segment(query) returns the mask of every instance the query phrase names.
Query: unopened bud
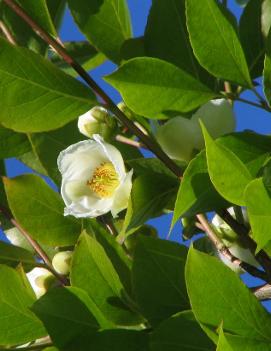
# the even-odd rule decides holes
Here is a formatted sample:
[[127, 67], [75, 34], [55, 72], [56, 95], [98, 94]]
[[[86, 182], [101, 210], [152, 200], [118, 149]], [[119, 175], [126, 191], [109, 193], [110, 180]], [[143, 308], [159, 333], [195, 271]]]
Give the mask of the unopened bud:
[[60, 274], [66, 275], [69, 274], [70, 270], [71, 260], [73, 251], [63, 251], [61, 252], [59, 252], [53, 257], [52, 264], [55, 270]]
[[95, 134], [101, 135], [105, 140], [109, 140], [115, 132], [116, 123], [113, 117], [111, 117], [106, 109], [102, 107], [96, 106], [89, 111], [82, 115], [78, 119], [78, 128], [81, 133], [86, 136], [90, 138]]

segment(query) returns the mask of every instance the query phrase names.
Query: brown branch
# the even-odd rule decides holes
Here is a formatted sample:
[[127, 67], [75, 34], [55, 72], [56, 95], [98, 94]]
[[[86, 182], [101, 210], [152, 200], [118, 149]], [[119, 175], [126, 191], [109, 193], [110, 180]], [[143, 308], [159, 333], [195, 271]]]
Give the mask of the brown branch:
[[53, 274], [54, 274], [57, 279], [64, 285], [68, 284], [66, 278], [56, 272], [52, 265], [50, 259], [46, 253], [42, 248], [29, 234], [12, 216], [9, 210], [1, 206], [0, 209], [0, 213], [2, 213], [7, 220], [15, 227], [16, 227], [33, 248], [39, 257], [43, 260], [45, 264], [47, 269]]
[[16, 41], [14, 37], [7, 27], [5, 23], [1, 20], [0, 21], [0, 29], [4, 35], [5, 37], [8, 41], [9, 42], [14, 45], [17, 45]]
[[130, 120], [126, 116], [116, 105], [110, 97], [105, 92], [91, 77], [77, 61], [69, 55], [65, 48], [26, 13], [24, 9], [13, 0], [3, 0], [13, 11], [31, 27], [36, 34], [40, 37], [58, 53], [79, 75], [88, 85], [105, 103], [108, 109], [116, 116], [119, 121], [136, 135], [161, 161], [165, 163], [170, 170], [178, 177], [182, 177], [182, 171], [177, 164], [166, 155], [158, 144], [147, 136]]
[[236, 265], [243, 269], [252, 275], [265, 281], [267, 281], [267, 277], [266, 273], [247, 263], [242, 261], [233, 255], [232, 254], [229, 250], [223, 243], [221, 239], [217, 236], [215, 232], [210, 225], [208, 221], [203, 214], [199, 214], [198, 213], [197, 218], [200, 223], [199, 228], [204, 230], [206, 234], [210, 240], [221, 254], [231, 262]]

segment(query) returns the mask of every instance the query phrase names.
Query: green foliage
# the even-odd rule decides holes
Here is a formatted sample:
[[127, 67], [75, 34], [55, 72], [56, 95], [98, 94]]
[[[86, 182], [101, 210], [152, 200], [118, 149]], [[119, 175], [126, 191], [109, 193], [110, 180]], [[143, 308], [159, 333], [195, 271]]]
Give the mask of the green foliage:
[[142, 313], [148, 320], [154, 326], [158, 324], [164, 319], [168, 318], [173, 314], [179, 311], [189, 309], [189, 303], [186, 291], [184, 277], [184, 268], [187, 252], [186, 248], [175, 243], [171, 242], [167, 242], [157, 239], [140, 236], [134, 255], [134, 261], [132, 271], [132, 280], [135, 299]]
[[132, 109], [135, 113], [154, 119], [163, 118], [166, 111], [172, 111], [187, 112], [193, 110], [217, 95], [208, 88], [184, 71], [168, 62], [153, 58], [136, 58], [128, 61], [121, 66], [118, 70], [106, 78], [107, 81], [120, 91], [124, 100], [128, 107]]
[[34, 301], [31, 295], [27, 292], [19, 275], [15, 270], [4, 265], [0, 265], [0, 282], [1, 286], [0, 297], [0, 311], [2, 320], [0, 334], [0, 343], [6, 345], [14, 345], [31, 341], [34, 339], [42, 337], [46, 335], [46, 331], [41, 323], [29, 309]]
[[235, 29], [228, 15], [215, 0], [203, 0], [199, 2], [196, 0], [186, 0], [187, 23], [191, 44], [195, 54], [201, 65], [218, 78], [223, 78], [246, 87], [250, 87], [252, 85], [245, 57]]
[[[186, 280], [188, 292], [193, 311], [197, 319], [208, 333], [211, 338], [215, 341], [217, 340], [216, 330], [222, 322], [224, 330], [230, 333], [244, 337], [270, 343], [271, 317], [249, 290], [245, 287], [236, 274], [226, 267], [215, 257], [211, 257], [192, 248], [191, 247], [188, 257], [186, 268]], [[231, 313], [228, 313], [230, 309]]]
[[[229, 122], [219, 111], [219, 101], [211, 101], [218, 111], [209, 115], [204, 105], [212, 99], [228, 98], [237, 115], [242, 105], [235, 109], [235, 101], [254, 105], [253, 116], [257, 124], [257, 111], [263, 109], [270, 113], [271, 89], [271, 0], [239, 0], [240, 21], [229, 9], [234, 2], [215, 0], [153, 0], [142, 36], [133, 37], [128, 0], [15, 0], [45, 31], [58, 40], [63, 37], [61, 25], [67, 4], [75, 23], [86, 38], [77, 42], [68, 37], [61, 50], [74, 58], [60, 55], [34, 31], [4, 1], [0, 1], [0, 224], [5, 236], [0, 243], [0, 349], [39, 349], [50, 351], [181, 351], [205, 350], [232, 351], [263, 351], [271, 349], [271, 313], [257, 300], [270, 299], [271, 207], [271, 137], [248, 130], [226, 134], [234, 128], [234, 115]], [[118, 114], [114, 131], [105, 144], [90, 140], [77, 146], [77, 153], [66, 152], [62, 179], [56, 162], [60, 152], [87, 138], [78, 131], [78, 117], [85, 114], [91, 124], [91, 113], [84, 114], [97, 104], [109, 110], [106, 114], [111, 122]], [[103, 78], [124, 100], [118, 105], [124, 115], [117, 112], [115, 95], [108, 96], [98, 87], [93, 91], [85, 84], [88, 79], [82, 69], [92, 70], [111, 59], [109, 74]], [[182, 121], [177, 128], [163, 135], [174, 151], [177, 146], [189, 150], [189, 161], [175, 164], [163, 151], [163, 143], [158, 144], [159, 135], [168, 119]], [[190, 240], [190, 252], [184, 244], [157, 238], [169, 234], [167, 229], [154, 228], [152, 220], [166, 213], [173, 214], [171, 229], [178, 220], [182, 224], [177, 239]], [[14, 156], [37, 173], [8, 179], [4, 160]], [[237, 275], [242, 259], [255, 265], [245, 267], [251, 275], [264, 278], [264, 287], [247, 288], [245, 281]], [[85, 217], [84, 209], [94, 207], [93, 217], [127, 196], [127, 202], [115, 218], [109, 211], [96, 218]], [[196, 133], [188, 128], [203, 111], [205, 149], [198, 124]], [[78, 206], [78, 212], [69, 211], [82, 219], [64, 215], [65, 190], [70, 194], [69, 207]], [[232, 213], [231, 228], [217, 216], [209, 224], [204, 221], [214, 215], [210, 211], [222, 215]], [[72, 269], [60, 270], [55, 257], [60, 260], [68, 251]], [[122, 188], [125, 175], [124, 167], [133, 174], [131, 185]], [[86, 144], [93, 146], [91, 155], [82, 151]], [[220, 236], [223, 230], [229, 234], [231, 243]], [[139, 136], [135, 126], [146, 136]], [[224, 100], [231, 113], [230, 104]]]
[[110, 59], [118, 64], [121, 60], [120, 51], [121, 47], [125, 40], [131, 37], [131, 30], [130, 19], [127, 5], [125, 0], [98, 0], [87, 4], [84, 0], [68, 0], [69, 7], [80, 30], [84, 33], [90, 42]]
[[[16, 47], [9, 44], [1, 39], [0, 62], [0, 98], [2, 102], [0, 116], [0, 121], [5, 127], [24, 132], [37, 132], [55, 129], [64, 125], [75, 118], [82, 113], [89, 109], [94, 103], [94, 97], [90, 90], [85, 87], [80, 83], [69, 76], [63, 73], [48, 61], [33, 53], [23, 48]], [[9, 85], [8, 89], [4, 88]]]
[[[14, 216], [24, 229], [28, 231], [33, 238], [44, 244], [58, 246], [64, 246], [74, 244], [80, 233], [80, 224], [72, 218], [66, 218], [63, 216], [64, 210], [64, 206], [58, 194], [53, 190], [40, 178], [34, 175], [24, 175], [11, 179], [5, 178], [4, 181], [8, 202]], [[28, 201], [24, 201], [27, 197]]]

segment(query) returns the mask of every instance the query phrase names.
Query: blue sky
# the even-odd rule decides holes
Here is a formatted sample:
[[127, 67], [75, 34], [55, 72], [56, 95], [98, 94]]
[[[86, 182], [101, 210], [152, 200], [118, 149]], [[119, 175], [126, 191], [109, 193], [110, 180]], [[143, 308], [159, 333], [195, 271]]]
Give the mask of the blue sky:
[[[234, 107], [237, 118], [237, 130], [251, 129], [259, 133], [267, 134], [271, 134], [271, 117], [269, 113], [254, 107], [237, 102]], [[128, 0], [133, 26], [133, 31], [135, 36], [139, 36], [143, 34], [147, 19], [148, 12], [151, 5], [151, 0]], [[118, 103], [121, 99], [118, 93], [105, 82], [103, 81], [102, 77], [107, 74], [111, 73], [116, 67], [111, 63], [108, 62], [91, 72], [92, 76], [113, 99]], [[63, 41], [84, 39], [84, 37], [77, 29], [68, 11], [65, 16], [63, 26], [60, 35]], [[170, 214], [157, 219], [149, 221], [159, 229], [159, 234], [162, 238], [166, 237], [169, 229], [171, 218]], [[8, 173], [8, 175], [12, 177], [22, 173], [31, 171], [19, 162], [13, 159], [11, 159], [6, 162]], [[236, 15], [239, 18], [242, 9], [237, 5], [234, 0], [229, 0], [228, 3], [230, 8]], [[180, 241], [181, 235], [181, 229], [179, 224], [174, 229], [171, 238], [173, 240]], [[254, 279], [248, 279], [246, 275], [244, 278], [249, 285], [254, 285], [257, 281]], [[246, 93], [242, 96], [251, 100], [255, 100], [254, 95]]]

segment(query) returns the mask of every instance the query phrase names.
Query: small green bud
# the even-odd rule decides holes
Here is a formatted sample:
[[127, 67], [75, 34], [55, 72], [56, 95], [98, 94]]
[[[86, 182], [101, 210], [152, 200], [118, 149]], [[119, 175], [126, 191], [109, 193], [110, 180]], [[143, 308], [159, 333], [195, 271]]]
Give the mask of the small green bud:
[[109, 113], [106, 109], [102, 107], [96, 106], [89, 111], [82, 115], [78, 119], [78, 128], [81, 133], [87, 137], [92, 138], [94, 134], [98, 134], [102, 136], [105, 140], [109, 140], [113, 136], [116, 131], [116, 127], [117, 125], [115, 119], [111, 117]]
[[53, 257], [52, 264], [55, 270], [60, 274], [66, 275], [69, 274], [70, 270], [71, 259], [73, 252], [71, 251], [61, 251], [63, 252], [59, 252]]

